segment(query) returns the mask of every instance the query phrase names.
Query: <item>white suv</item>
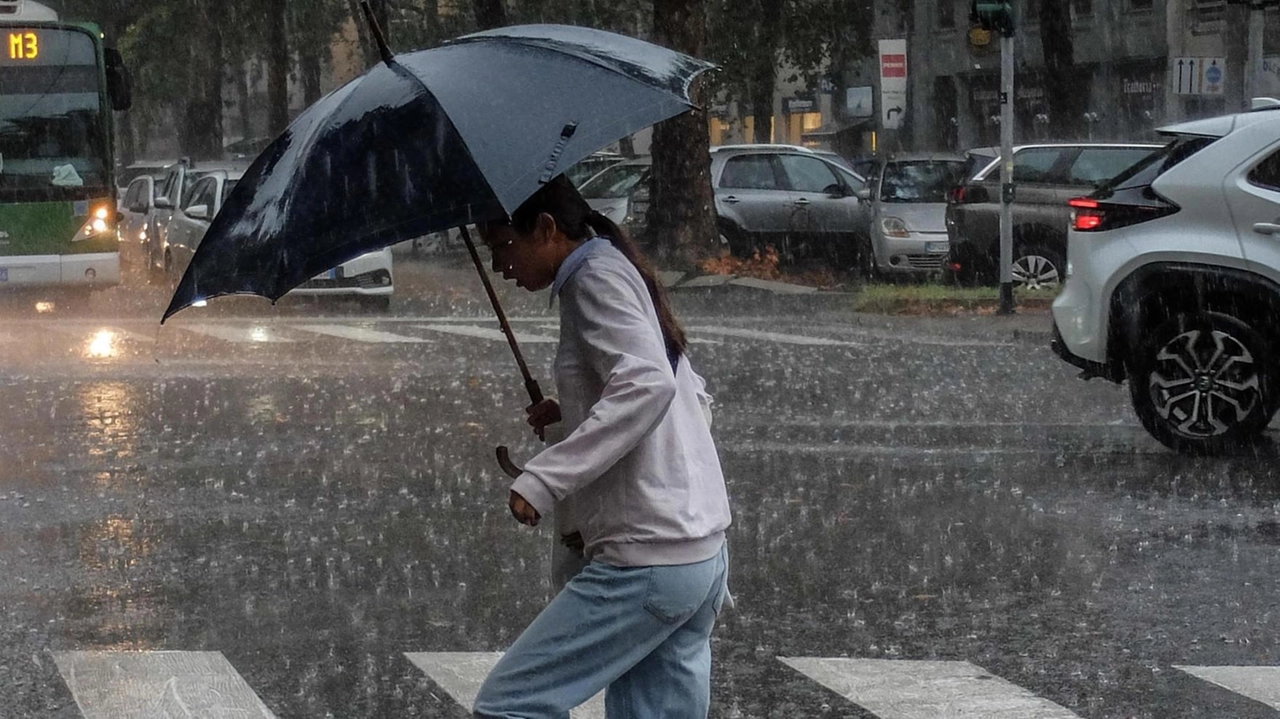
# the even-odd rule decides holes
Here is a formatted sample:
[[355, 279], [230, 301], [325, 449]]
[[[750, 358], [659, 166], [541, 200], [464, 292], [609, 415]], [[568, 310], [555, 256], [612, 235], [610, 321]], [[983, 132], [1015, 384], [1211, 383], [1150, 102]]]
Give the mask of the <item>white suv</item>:
[[1144, 427], [1163, 444], [1183, 452], [1207, 454], [1223, 452], [1256, 440], [1280, 406], [1280, 201], [1280, 103], [1258, 101], [1265, 109], [1187, 123], [1160, 130], [1174, 141], [1086, 198], [1073, 199], [1066, 284], [1053, 309], [1055, 332], [1053, 347], [1063, 359], [1085, 370], [1083, 376], [1129, 382], [1133, 404]]

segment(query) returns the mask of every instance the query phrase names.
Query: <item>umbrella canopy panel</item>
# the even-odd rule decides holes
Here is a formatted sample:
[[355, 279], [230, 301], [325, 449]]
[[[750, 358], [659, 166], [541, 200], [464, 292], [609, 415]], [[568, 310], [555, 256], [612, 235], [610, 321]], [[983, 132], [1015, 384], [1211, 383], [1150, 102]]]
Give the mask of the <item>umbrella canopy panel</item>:
[[422, 83], [401, 67], [380, 65], [309, 108], [254, 162], [212, 223], [197, 255], [175, 292], [175, 306], [222, 294], [253, 293], [276, 299], [313, 276], [365, 252], [444, 228], [503, 215], [503, 210], [448, 117]]
[[471, 154], [506, 210], [513, 211], [544, 183], [602, 147], [690, 108], [684, 97], [643, 83], [594, 61], [547, 46], [517, 42], [487, 42], [465, 42], [398, 57], [397, 61], [421, 79], [454, 121]]

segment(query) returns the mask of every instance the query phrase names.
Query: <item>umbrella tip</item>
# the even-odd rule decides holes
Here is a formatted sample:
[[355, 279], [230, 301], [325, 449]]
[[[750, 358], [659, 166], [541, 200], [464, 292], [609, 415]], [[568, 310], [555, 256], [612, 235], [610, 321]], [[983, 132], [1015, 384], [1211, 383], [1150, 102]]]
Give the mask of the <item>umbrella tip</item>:
[[382, 30], [375, 15], [372, 10], [368, 0], [361, 0], [361, 7], [372, 32], [380, 54], [384, 63], [391, 65], [394, 60], [394, 56], [390, 49]]

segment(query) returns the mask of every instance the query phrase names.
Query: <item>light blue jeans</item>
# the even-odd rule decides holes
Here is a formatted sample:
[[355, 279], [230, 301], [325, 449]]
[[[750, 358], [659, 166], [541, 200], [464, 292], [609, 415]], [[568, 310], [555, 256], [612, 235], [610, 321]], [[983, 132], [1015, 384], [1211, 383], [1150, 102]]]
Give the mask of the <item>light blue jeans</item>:
[[705, 719], [709, 711], [711, 655], [710, 636], [724, 598], [728, 568], [727, 546], [718, 555], [698, 564], [620, 568], [593, 561], [577, 574], [520, 636], [486, 678], [474, 704], [474, 716], [489, 719], [567, 719], [569, 711], [607, 687], [606, 708], [608, 719]]

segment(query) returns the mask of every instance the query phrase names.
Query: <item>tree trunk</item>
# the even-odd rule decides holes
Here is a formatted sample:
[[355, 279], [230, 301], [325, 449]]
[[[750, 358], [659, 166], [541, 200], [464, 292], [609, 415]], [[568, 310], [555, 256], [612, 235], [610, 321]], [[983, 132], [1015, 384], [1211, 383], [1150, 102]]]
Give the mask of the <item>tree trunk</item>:
[[749, 83], [750, 103], [754, 124], [753, 141], [757, 143], [772, 143], [774, 100], [778, 62], [778, 45], [781, 32], [782, 0], [760, 0], [759, 9], [760, 13], [755, 41], [756, 54]]
[[288, 38], [287, 7], [285, 2], [277, 0], [269, 5], [268, 32], [268, 84], [269, 134], [274, 136], [283, 133], [289, 122], [288, 78], [291, 64], [291, 57]]
[[1043, 49], [1045, 70], [1043, 75], [1044, 89], [1049, 117], [1049, 130], [1053, 139], [1064, 140], [1075, 139], [1082, 136], [1083, 114], [1087, 106], [1088, 87], [1077, 75], [1074, 66], [1074, 48], [1070, 4], [1066, 2], [1043, 2], [1040, 7], [1040, 37]]
[[502, 0], [474, 0], [474, 11], [477, 28], [482, 30], [500, 27], [507, 25], [506, 10]]
[[314, 52], [308, 51], [302, 53], [300, 60], [300, 76], [304, 98], [304, 105], [309, 107], [320, 99], [322, 95], [322, 84], [323, 66], [321, 58]]
[[214, 10], [205, 5], [195, 13], [196, 21], [193, 26], [195, 41], [190, 47], [192, 61], [192, 92], [179, 123], [179, 142], [185, 153], [197, 161], [221, 159], [223, 135], [223, 93], [224, 48], [221, 34], [215, 21], [208, 13]]
[[[707, 116], [703, 110], [694, 110], [655, 126], [652, 147], [652, 186], [648, 233], [659, 258], [677, 266], [689, 266], [700, 258], [713, 254], [718, 247], [714, 199], [709, 170], [709, 137]], [[706, 46], [706, 16], [703, 0], [654, 0], [654, 26], [656, 43], [696, 56], [704, 55]], [[705, 80], [695, 84], [694, 100], [701, 107], [705, 107], [708, 96]]]

